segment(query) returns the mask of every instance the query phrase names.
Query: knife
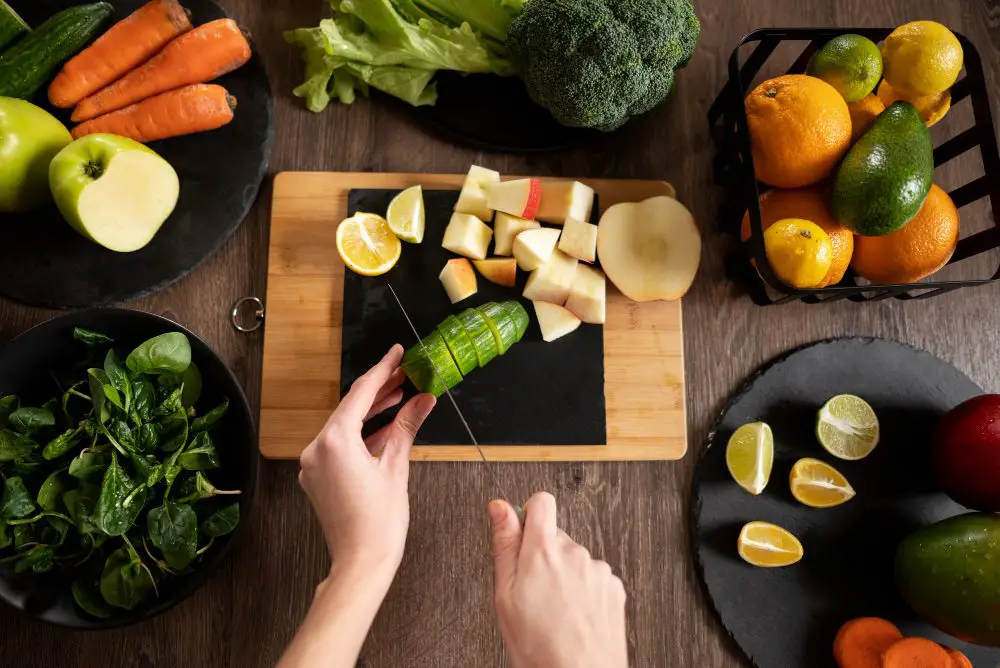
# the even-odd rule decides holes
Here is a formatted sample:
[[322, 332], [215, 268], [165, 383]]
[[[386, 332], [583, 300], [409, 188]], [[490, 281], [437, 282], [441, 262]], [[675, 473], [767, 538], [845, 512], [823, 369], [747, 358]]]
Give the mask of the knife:
[[[510, 497], [485, 454], [466, 419], [447, 385], [441, 376], [432, 357], [428, 352], [417, 330], [392, 285], [387, 282], [387, 286], [411, 330], [425, 354], [438, 381], [443, 386], [446, 395], [463, 425], [470, 439], [491, 477], [496, 488], [500, 493], [501, 497], [509, 501]], [[515, 510], [522, 525], [524, 524], [524, 511], [521, 505], [513, 505]]]

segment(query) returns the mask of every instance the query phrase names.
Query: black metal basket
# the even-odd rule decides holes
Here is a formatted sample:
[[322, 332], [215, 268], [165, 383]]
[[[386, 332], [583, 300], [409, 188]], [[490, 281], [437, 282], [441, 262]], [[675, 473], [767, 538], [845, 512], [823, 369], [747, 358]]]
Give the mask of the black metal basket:
[[[730, 275], [748, 287], [751, 298], [759, 305], [781, 304], [796, 300], [817, 304], [846, 298], [852, 301], [873, 301], [893, 297], [897, 299], [921, 299], [949, 292], [963, 287], [985, 285], [1000, 279], [1000, 263], [992, 276], [970, 280], [956, 280], [907, 284], [862, 284], [850, 269], [842, 281], [834, 286], [815, 289], [796, 289], [782, 282], [774, 273], [766, 260], [758, 196], [770, 187], [755, 180], [744, 100], [753, 79], [783, 41], [809, 42], [786, 73], [803, 73], [812, 54], [833, 37], [849, 33], [862, 35], [877, 43], [889, 35], [892, 29], [836, 28], [772, 28], [756, 30], [745, 36], [732, 54], [729, 65], [729, 81], [709, 108], [708, 121], [717, 149], [713, 166], [715, 181], [730, 192], [721, 214], [724, 228], [738, 236], [742, 215], [749, 210], [751, 236], [742, 246], [742, 251], [729, 262]], [[951, 90], [953, 106], [969, 96], [974, 116], [974, 125], [934, 148], [935, 167], [979, 147], [985, 174], [948, 193], [959, 209], [983, 198], [989, 197], [993, 221], [991, 227], [960, 239], [949, 265], [1000, 247], [1000, 233], [995, 214], [1000, 208], [1000, 159], [981, 59], [973, 44], [961, 34], [957, 34], [965, 54], [965, 74]], [[747, 59], [741, 64], [741, 46], [757, 43]], [[756, 270], [750, 260], [756, 258]]]

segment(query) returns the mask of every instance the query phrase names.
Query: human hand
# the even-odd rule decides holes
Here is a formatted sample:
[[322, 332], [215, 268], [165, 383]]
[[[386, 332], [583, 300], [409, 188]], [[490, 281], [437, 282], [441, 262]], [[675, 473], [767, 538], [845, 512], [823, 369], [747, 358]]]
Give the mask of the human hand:
[[576, 543], [556, 526], [557, 510], [554, 496], [537, 492], [526, 504], [523, 530], [513, 508], [505, 502], [493, 500], [488, 507], [492, 525], [495, 568], [495, 602], [501, 630], [512, 666], [520, 668], [628, 668], [628, 658], [625, 628], [625, 589], [607, 563], [593, 559], [587, 549]]
[[383, 573], [391, 580], [401, 561], [409, 522], [408, 486], [409, 456], [416, 433], [437, 402], [432, 395], [422, 394], [411, 399], [398, 413], [394, 421], [366, 439], [361, 438], [364, 422], [401, 401], [403, 393], [400, 387], [406, 377], [400, 365], [404, 350], [397, 343], [376, 366], [356, 380], [320, 433], [302, 453], [299, 480], [310, 500], [322, 527], [334, 565], [357, 566], [365, 572]]

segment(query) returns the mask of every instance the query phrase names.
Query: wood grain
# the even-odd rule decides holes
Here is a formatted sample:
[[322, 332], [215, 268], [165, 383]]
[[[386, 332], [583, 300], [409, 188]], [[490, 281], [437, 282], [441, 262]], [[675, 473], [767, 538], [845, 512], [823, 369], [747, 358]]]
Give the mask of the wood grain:
[[[417, 184], [429, 189], [460, 189], [465, 175], [312, 173], [287, 172], [276, 175], [272, 200], [260, 423], [260, 449], [265, 458], [297, 459], [339, 402], [344, 266], [337, 253], [335, 235], [338, 222], [353, 212], [347, 212], [349, 190], [358, 188], [401, 189]], [[501, 446], [483, 443], [483, 456], [493, 461], [610, 461], [679, 459], [687, 450], [684, 395], [683, 340], [680, 301], [636, 304], [611, 287], [608, 293], [607, 322], [604, 328], [607, 444]], [[660, 195], [675, 196], [673, 186], [663, 181], [584, 179], [597, 192], [602, 206]], [[426, 445], [413, 448], [412, 461], [479, 461], [480, 453], [470, 445]]]
[[[668, 180], [698, 219], [706, 245], [699, 277], [683, 304], [690, 455], [676, 462], [493, 464], [504, 485], [519, 498], [544, 488], [558, 496], [560, 526], [620, 572], [627, 586], [631, 665], [637, 668], [745, 668], [750, 666], [725, 636], [706, 604], [692, 567], [687, 526], [690, 474], [710, 425], [728, 396], [748, 373], [778, 353], [812, 340], [848, 334], [888, 337], [922, 347], [952, 363], [989, 391], [1000, 391], [1000, 287], [968, 289], [922, 302], [755, 307], [726, 276], [723, 259], [736, 243], [722, 231], [717, 209], [727, 193], [712, 184], [712, 150], [705, 113], [725, 79], [726, 64], [734, 44], [751, 28], [773, 26], [889, 26], [916, 19], [934, 19], [966, 34], [980, 49], [991, 91], [1000, 91], [1000, 14], [996, 2], [983, 0], [841, 0], [835, 3], [794, 0], [694, 0], [703, 28], [697, 51], [666, 104], [648, 117], [588, 145], [548, 155], [518, 156], [484, 153], [455, 146], [376, 98], [311, 114], [289, 92], [303, 80], [301, 54], [283, 41], [282, 30], [316, 24], [330, 12], [323, 0], [219, 0], [254, 37], [275, 91], [276, 141], [270, 170], [462, 173], [474, 162], [507, 173]], [[322, 536], [297, 482], [296, 464], [265, 461], [254, 511], [242, 542], [210, 581], [182, 605], [148, 623], [112, 632], [88, 634], [52, 629], [0, 606], [1, 664], [29, 668], [264, 668], [273, 666], [295, 631], [330, 564]], [[493, 613], [486, 502], [495, 491], [481, 463], [428, 463], [411, 467], [411, 522], [406, 557], [358, 662], [365, 668], [501, 668], [507, 664]], [[253, 212], [232, 241], [181, 283], [130, 306], [168, 315], [193, 328], [227, 359], [244, 383], [253, 405], [259, 405], [262, 335], [239, 336], [229, 327], [228, 312], [236, 298], [263, 294], [270, 186], [268, 182]], [[0, 339], [5, 340], [53, 314], [0, 300]], [[950, 188], [978, 177], [982, 166], [970, 157], [938, 172], [935, 179]], [[957, 107], [931, 132], [946, 137], [961, 130], [969, 112]], [[962, 226], [988, 226], [988, 212], [962, 209]], [[992, 112], [1000, 122], [1000, 97], [993, 95]]]

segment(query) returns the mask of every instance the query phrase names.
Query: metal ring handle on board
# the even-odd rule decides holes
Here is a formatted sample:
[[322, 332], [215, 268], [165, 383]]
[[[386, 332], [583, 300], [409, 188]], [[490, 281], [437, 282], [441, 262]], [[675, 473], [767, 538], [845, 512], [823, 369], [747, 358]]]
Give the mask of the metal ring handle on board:
[[[263, 325], [265, 317], [265, 308], [261, 299], [257, 297], [243, 297], [236, 302], [233, 307], [231, 313], [231, 321], [233, 328], [242, 333], [250, 333], [258, 330]], [[253, 324], [249, 326], [242, 325], [241, 314], [245, 309], [248, 304], [254, 305], [253, 318], [254, 316]]]

